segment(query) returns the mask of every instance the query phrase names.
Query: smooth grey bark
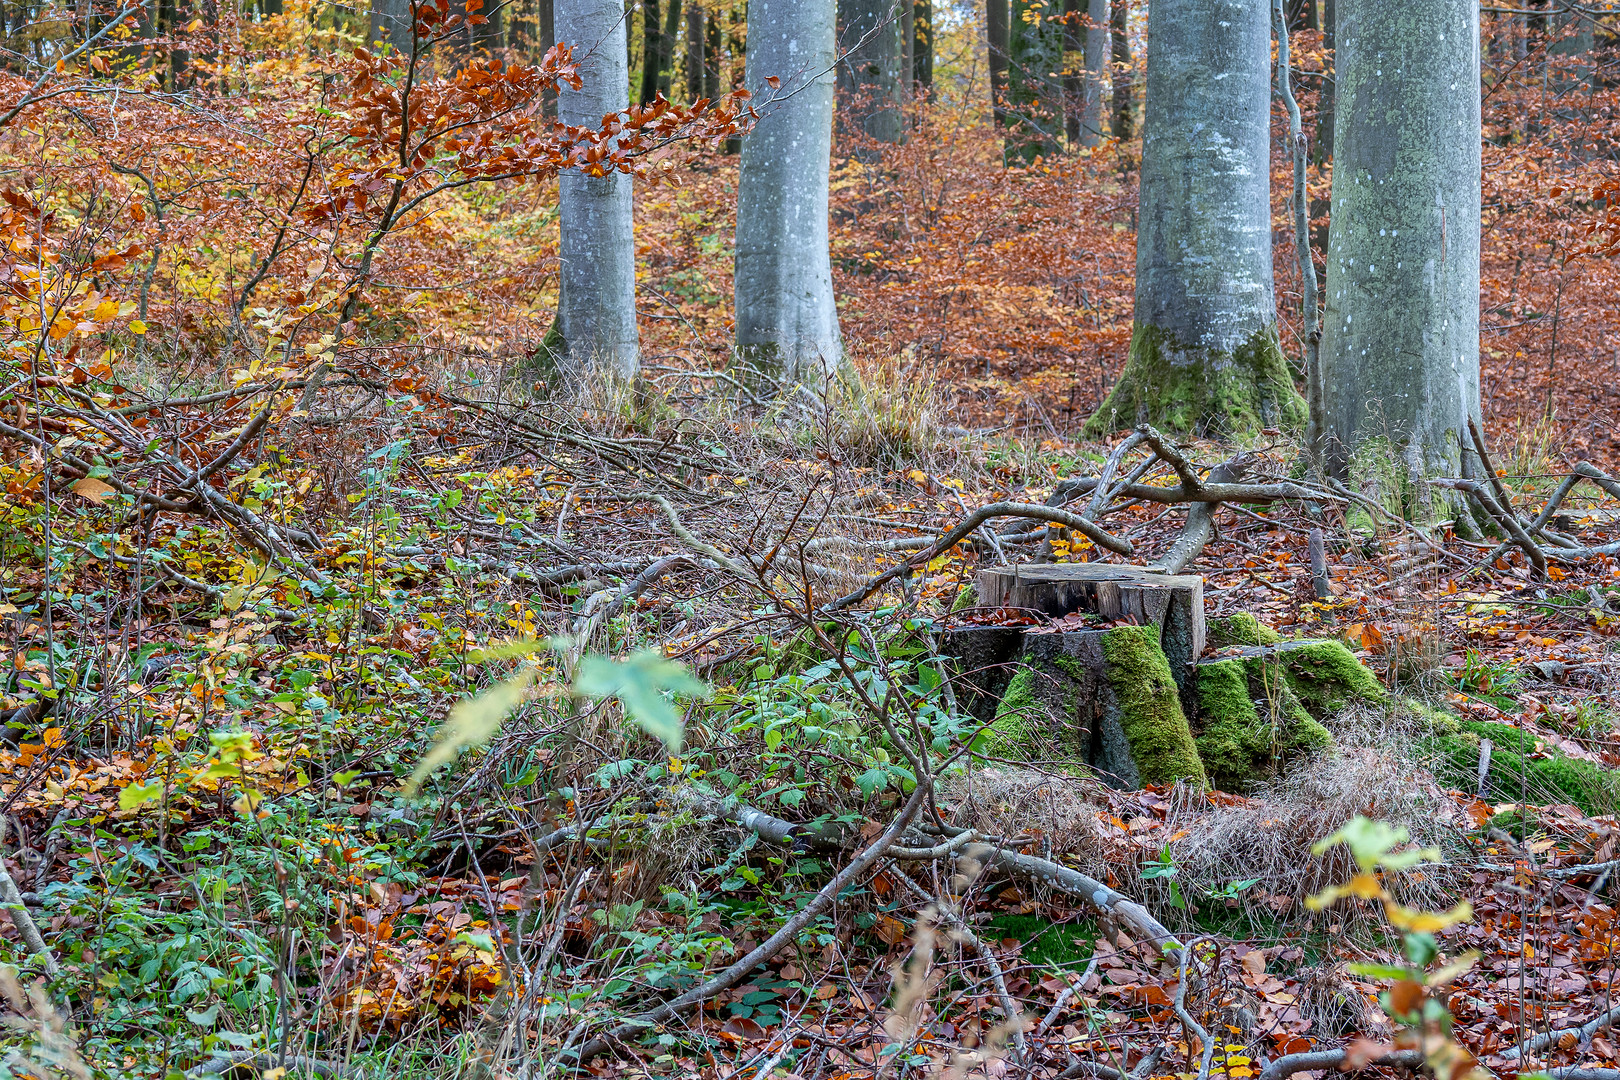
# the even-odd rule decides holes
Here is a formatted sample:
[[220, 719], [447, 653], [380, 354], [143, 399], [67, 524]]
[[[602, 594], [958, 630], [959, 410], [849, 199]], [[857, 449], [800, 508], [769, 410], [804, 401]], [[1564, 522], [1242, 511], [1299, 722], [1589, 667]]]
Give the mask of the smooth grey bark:
[[908, 26], [901, 6], [909, 7], [909, 0], [837, 0], [841, 57], [837, 71], [837, 86], [842, 100], [838, 111], [864, 135], [879, 142], [896, 143], [904, 141], [906, 131], [903, 93], [910, 80], [906, 70], [906, 33]]
[[1268, 0], [1153, 0], [1148, 9], [1147, 66], [1136, 273], [1135, 322], [1130, 357], [1115, 389], [1087, 426], [1104, 431], [1146, 420], [1184, 431], [1234, 431], [1302, 422], [1305, 414], [1278, 345], [1273, 285], [1270, 191], [1270, 5]]
[[371, 49], [380, 41], [386, 45], [390, 45], [397, 51], [408, 53], [411, 47], [411, 0], [372, 0], [366, 46]]
[[[631, 176], [618, 172], [596, 177], [572, 168], [559, 177], [560, 279], [557, 331], [562, 340], [563, 359], [572, 374], [591, 368], [629, 380], [639, 369], [639, 343], [635, 312], [635, 263]], [[559, 94], [558, 117], [564, 124], [597, 128], [607, 114], [623, 112], [629, 107], [624, 18], [618, 0], [553, 0], [557, 41], [570, 46], [583, 83], [579, 91], [565, 85]]]
[[[742, 140], [735, 253], [736, 343], [739, 359], [770, 378], [824, 385], [841, 368], [844, 358], [831, 280], [828, 226], [828, 192], [834, 96], [835, 0], [749, 0], [745, 79], [760, 118]], [[780, 81], [775, 89], [765, 81], [772, 76]]]
[[1111, 13], [1110, 0], [1090, 0], [1087, 27], [1084, 33], [1084, 91], [1081, 106], [1079, 141], [1083, 147], [1095, 147], [1101, 142], [1103, 134], [1103, 109], [1104, 95], [1108, 80], [1111, 52]]
[[1469, 419], [1480, 416], [1478, 341], [1481, 173], [1480, 65], [1477, 0], [1337, 0], [1336, 57], [1338, 100], [1322, 358], [1328, 464], [1343, 473], [1352, 454], [1371, 440], [1384, 440], [1413, 470], [1454, 475], [1465, 465], [1462, 449]]
[[1130, 48], [1128, 29], [1130, 5], [1129, 0], [1113, 0], [1111, 7], [1111, 50], [1113, 70], [1111, 80], [1111, 132], [1115, 138], [1122, 141], [1131, 139], [1135, 131], [1134, 80], [1134, 63]]

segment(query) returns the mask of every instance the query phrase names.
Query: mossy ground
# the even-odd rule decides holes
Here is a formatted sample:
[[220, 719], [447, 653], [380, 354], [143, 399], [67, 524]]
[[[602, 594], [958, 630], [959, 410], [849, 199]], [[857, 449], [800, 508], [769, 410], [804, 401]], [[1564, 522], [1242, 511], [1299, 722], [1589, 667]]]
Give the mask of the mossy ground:
[[1024, 961], [1036, 967], [1049, 968], [1070, 968], [1082, 965], [1091, 959], [1099, 931], [1093, 921], [1074, 923], [1059, 923], [1034, 915], [1000, 914], [986, 924], [979, 936], [989, 942], [1012, 938], [1024, 943], [1021, 954]]
[[1295, 387], [1275, 326], [1265, 328], [1228, 354], [1180, 343], [1160, 328], [1138, 324], [1134, 329], [1126, 365], [1108, 398], [1086, 423], [1085, 433], [1094, 437], [1145, 421], [1175, 432], [1227, 436], [1251, 433], [1267, 427], [1303, 428], [1307, 407]]
[[1444, 779], [1471, 791], [1475, 788], [1482, 739], [1490, 739], [1493, 745], [1486, 785], [1486, 797], [1496, 802], [1571, 803], [1587, 814], [1608, 814], [1620, 807], [1620, 774], [1580, 758], [1573, 758], [1541, 743], [1533, 733], [1500, 723], [1459, 720], [1454, 733], [1439, 734], [1434, 741], [1441, 757], [1438, 770]]
[[1143, 783], [1170, 783], [1183, 778], [1207, 786], [1207, 776], [1193, 739], [1168, 662], [1159, 643], [1155, 628], [1144, 626], [1120, 626], [1103, 635], [1103, 653], [1107, 662], [1106, 675], [1120, 706], [1119, 722], [1128, 742]]

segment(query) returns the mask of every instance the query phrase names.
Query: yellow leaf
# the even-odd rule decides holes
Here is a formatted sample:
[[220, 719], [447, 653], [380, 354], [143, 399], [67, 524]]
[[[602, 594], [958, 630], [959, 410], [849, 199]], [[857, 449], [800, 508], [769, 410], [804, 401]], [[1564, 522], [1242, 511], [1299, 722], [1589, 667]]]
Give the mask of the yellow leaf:
[[1401, 931], [1416, 933], [1432, 933], [1471, 919], [1472, 914], [1471, 906], [1466, 900], [1447, 912], [1438, 913], [1409, 908], [1391, 901], [1386, 901], [1386, 916], [1391, 924]]
[[115, 489], [101, 480], [91, 477], [86, 477], [76, 481], [70, 485], [70, 490], [94, 503], [99, 505], [115, 493]]
[[452, 709], [446, 722], [439, 730], [436, 743], [422, 758], [403, 787], [401, 792], [407, 797], [413, 797], [418, 791], [423, 780], [439, 766], [452, 760], [461, 749], [481, 745], [493, 736], [508, 713], [520, 703], [526, 695], [535, 673], [530, 669], [474, 698], [460, 702]]
[[147, 331], [148, 327], [141, 319], [136, 319], [131, 321], [128, 325], [130, 332], [137, 335], [144, 335]]
[[119, 303], [114, 300], [103, 300], [94, 309], [92, 317], [99, 322], [104, 322], [116, 318], [119, 312]]

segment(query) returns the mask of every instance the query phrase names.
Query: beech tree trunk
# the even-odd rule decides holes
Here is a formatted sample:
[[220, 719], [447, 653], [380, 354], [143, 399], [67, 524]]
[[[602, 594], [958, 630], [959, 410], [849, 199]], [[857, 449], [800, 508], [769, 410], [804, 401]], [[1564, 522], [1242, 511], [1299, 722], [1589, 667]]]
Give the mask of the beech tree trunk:
[[704, 98], [705, 10], [694, 2], [688, 9], [686, 16], [685, 86], [688, 103]]
[[1322, 356], [1328, 464], [1342, 475], [1358, 451], [1393, 453], [1414, 472], [1455, 475], [1464, 465], [1462, 450], [1470, 417], [1479, 417], [1478, 339], [1481, 176], [1480, 58], [1476, 0], [1423, 0], [1391, 5], [1387, 0], [1338, 0], [1336, 34], [1338, 98]]
[[930, 96], [932, 91], [934, 54], [932, 0], [916, 0], [913, 4], [913, 53], [912, 77], [919, 94], [925, 97]]
[[662, 49], [662, 29], [659, 0], [641, 0], [643, 17], [642, 52], [642, 66], [640, 75], [638, 101], [644, 106], [653, 102], [656, 98], [660, 57]]
[[1128, 28], [1130, 0], [1113, 0], [1111, 7], [1111, 48], [1113, 69], [1111, 83], [1111, 132], [1116, 139], [1123, 141], [1131, 138], [1135, 131], [1135, 105], [1134, 62], [1130, 47]]
[[375, 48], [378, 42], [391, 46], [397, 51], [408, 53], [411, 47], [411, 0], [372, 0], [367, 38], [367, 48]]
[[[635, 312], [635, 264], [631, 177], [616, 171], [604, 176], [591, 176], [577, 169], [565, 170], [559, 177], [560, 290], [557, 326], [561, 357], [570, 374], [592, 369], [626, 379], [634, 378], [639, 368], [639, 343]], [[562, 123], [596, 128], [605, 115], [629, 109], [625, 43], [626, 25], [618, 0], [553, 0], [557, 40], [571, 46], [583, 84], [578, 91], [566, 86], [559, 93], [558, 116]]]
[[1008, 71], [1010, 16], [1009, 0], [986, 0], [986, 18], [987, 62], [992, 115], [997, 126], [1005, 127], [1008, 86]]
[[1090, 0], [1089, 20], [1084, 33], [1084, 88], [1080, 119], [1080, 146], [1095, 147], [1101, 142], [1103, 134], [1103, 98], [1108, 79], [1111, 49], [1111, 11], [1110, 0]]
[[837, 81], [841, 102], [839, 109], [854, 130], [880, 143], [903, 143], [906, 132], [903, 109], [903, 90], [910, 76], [905, 70], [905, 32], [907, 28], [901, 9], [903, 0], [838, 0], [837, 9], [841, 35], [839, 45], [844, 54], [839, 62]]
[[1147, 421], [1178, 432], [1233, 433], [1278, 426], [1302, 426], [1306, 413], [1279, 344], [1273, 295], [1269, 149], [1271, 44], [1268, 0], [1153, 0], [1148, 11], [1147, 76], [1136, 271], [1135, 322], [1127, 364], [1110, 396], [1087, 423], [1096, 434]]
[[[749, 0], [745, 82], [761, 118], [743, 139], [738, 190], [735, 256], [735, 312], [737, 359], [767, 380], [822, 385], [842, 368], [844, 357], [831, 279], [828, 231], [828, 191], [834, 97], [835, 0]], [[765, 81], [772, 76], [781, 81], [775, 89]]]

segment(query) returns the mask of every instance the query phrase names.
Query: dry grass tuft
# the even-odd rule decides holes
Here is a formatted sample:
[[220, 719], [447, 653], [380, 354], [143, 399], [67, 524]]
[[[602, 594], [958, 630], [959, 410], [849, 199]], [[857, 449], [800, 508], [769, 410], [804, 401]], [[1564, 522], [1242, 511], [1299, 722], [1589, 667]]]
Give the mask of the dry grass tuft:
[[[1195, 895], [1211, 893], [1235, 881], [1257, 879], [1250, 895], [1268, 897], [1269, 905], [1245, 904], [1245, 910], [1273, 912], [1283, 918], [1303, 914], [1305, 898], [1349, 879], [1354, 869], [1348, 852], [1339, 847], [1318, 857], [1310, 852], [1313, 844], [1359, 814], [1407, 827], [1417, 845], [1455, 848], [1454, 808], [1413, 753], [1419, 735], [1397, 710], [1343, 713], [1335, 722], [1336, 748], [1298, 765], [1293, 771], [1256, 792], [1245, 804], [1200, 812], [1185, 809], [1170, 825], [1185, 836], [1171, 846], [1181, 889]], [[1391, 877], [1390, 888], [1405, 904], [1432, 907], [1444, 904], [1447, 885], [1444, 875], [1431, 867]]]
[[1039, 843], [1025, 850], [1045, 857], [1057, 852], [1069, 857], [1068, 861], [1089, 874], [1105, 874], [1120, 861], [1119, 844], [1105, 832], [1102, 823], [1109, 813], [1100, 801], [1092, 801], [1101, 791], [1097, 781], [1027, 769], [991, 767], [940, 776], [942, 801], [954, 806], [952, 824], [992, 836], [1038, 835]]

